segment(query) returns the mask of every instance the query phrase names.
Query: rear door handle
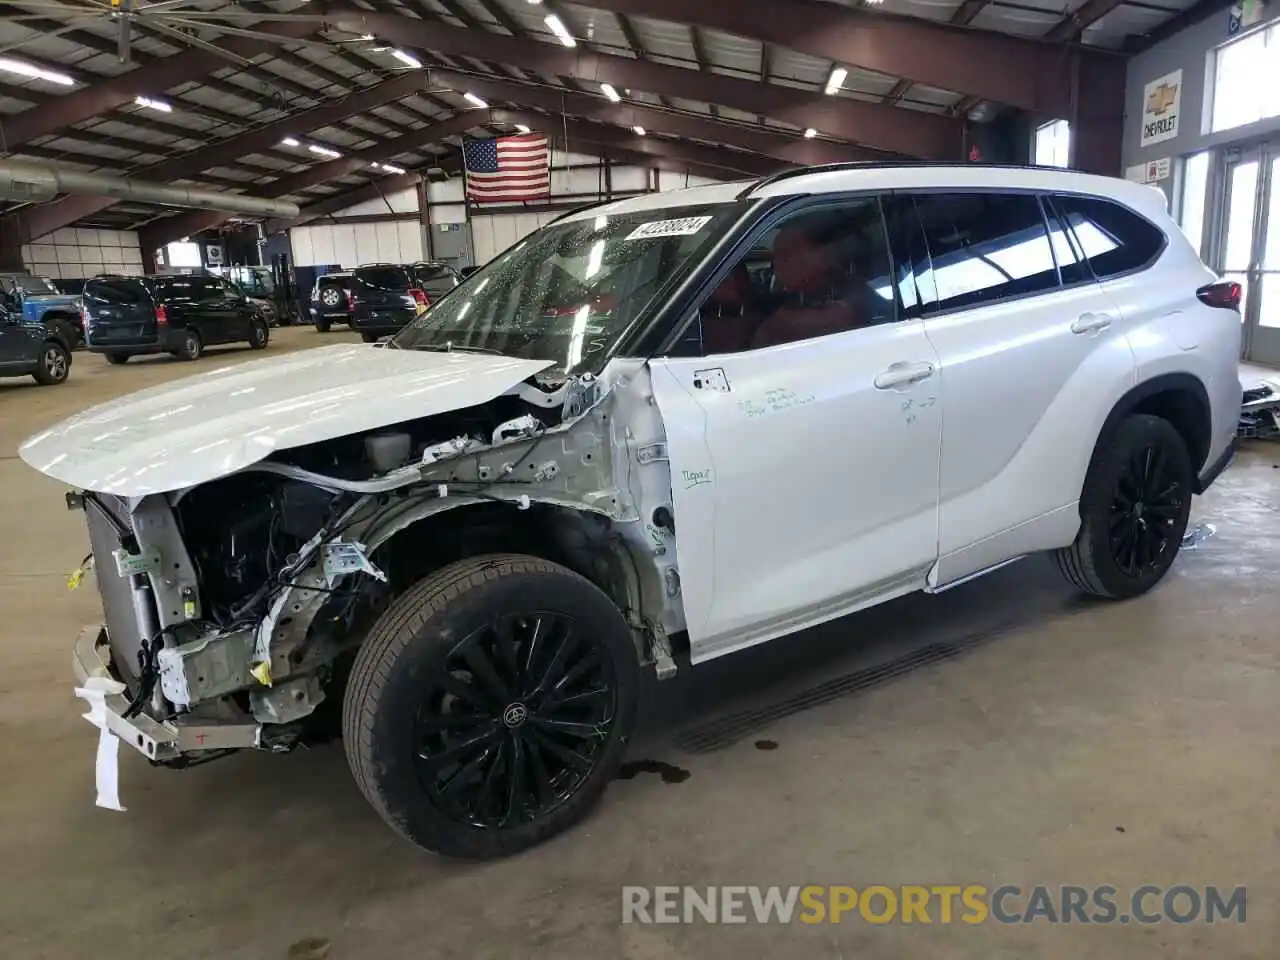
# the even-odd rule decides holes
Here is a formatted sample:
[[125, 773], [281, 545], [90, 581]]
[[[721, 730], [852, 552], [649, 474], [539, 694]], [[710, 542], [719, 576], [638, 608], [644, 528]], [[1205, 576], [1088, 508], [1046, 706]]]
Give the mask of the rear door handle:
[[1100, 332], [1112, 326], [1112, 318], [1105, 314], [1087, 312], [1079, 316], [1071, 325], [1071, 333], [1079, 335], [1090, 334]]
[[909, 386], [927, 379], [935, 373], [935, 366], [928, 362], [912, 362], [900, 361], [891, 365], [874, 379], [874, 385], [877, 389], [886, 390]]

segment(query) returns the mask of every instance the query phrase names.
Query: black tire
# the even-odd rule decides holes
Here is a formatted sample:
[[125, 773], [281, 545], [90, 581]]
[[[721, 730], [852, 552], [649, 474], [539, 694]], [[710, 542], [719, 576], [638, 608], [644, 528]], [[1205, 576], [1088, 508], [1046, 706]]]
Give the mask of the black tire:
[[331, 326], [329, 319], [316, 319], [315, 326], [318, 333], [329, 333]]
[[365, 332], [361, 334], [363, 342], [368, 343], [374, 343], [380, 339], [380, 335], [372, 333]]
[[125, 353], [108, 353], [104, 355], [109, 364], [121, 365], [127, 363], [131, 357], [131, 354]]
[[[640, 672], [630, 630], [615, 604], [595, 585], [564, 567], [529, 556], [496, 554], [460, 561], [426, 576], [392, 603], [375, 625], [355, 658], [343, 708], [345, 748], [355, 780], [371, 805], [401, 835], [425, 849], [450, 857], [484, 859], [511, 855], [560, 833], [585, 816], [616, 774], [634, 727]], [[575, 692], [550, 700], [547, 695], [561, 690]], [[475, 798], [468, 810], [459, 809], [466, 796]], [[503, 797], [501, 813], [491, 805]]]
[[183, 345], [177, 350], [173, 351], [172, 355], [178, 359], [189, 362], [198, 360], [203, 355], [203, 342], [198, 332], [193, 329], [186, 329], [184, 333]]
[[1081, 527], [1073, 545], [1055, 552], [1058, 566], [1069, 582], [1089, 594], [1110, 599], [1125, 599], [1145, 593], [1163, 578], [1176, 557], [1188, 523], [1195, 475], [1183, 438], [1167, 420], [1149, 415], [1133, 415], [1122, 421], [1094, 455], [1080, 500]]
[[257, 350], [261, 350], [267, 347], [269, 340], [269, 328], [265, 320], [259, 317], [250, 320], [250, 336], [248, 342], [251, 349]]
[[70, 353], [64, 345], [55, 340], [46, 340], [41, 347], [36, 369], [31, 374], [39, 385], [56, 385], [65, 382], [69, 374], [72, 360]]

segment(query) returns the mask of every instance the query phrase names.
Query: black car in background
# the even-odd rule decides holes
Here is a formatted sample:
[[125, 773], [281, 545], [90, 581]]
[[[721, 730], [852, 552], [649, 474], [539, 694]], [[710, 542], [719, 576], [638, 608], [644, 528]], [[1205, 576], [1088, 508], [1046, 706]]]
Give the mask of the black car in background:
[[312, 290], [310, 311], [317, 331], [322, 333], [328, 332], [334, 322], [349, 323], [351, 314], [351, 289], [352, 273], [345, 271], [325, 274], [317, 277]]
[[393, 264], [373, 264], [357, 267], [351, 274], [351, 317], [349, 322], [352, 329], [360, 332], [365, 342], [371, 342], [383, 336], [395, 333], [426, 310], [431, 301], [412, 268]]
[[198, 360], [206, 346], [246, 341], [254, 350], [267, 347], [269, 326], [252, 301], [227, 281], [215, 276], [169, 275], [138, 277], [103, 275], [85, 282], [83, 304], [86, 348], [91, 352], [104, 354], [111, 363], [124, 363], [133, 355], [167, 352], [182, 360]]
[[446, 295], [460, 283], [460, 276], [451, 264], [443, 261], [423, 261], [408, 265], [408, 270], [419, 288], [424, 291], [431, 305]]
[[37, 321], [24, 316], [21, 310], [13, 309], [7, 304], [0, 303], [0, 377], [32, 376], [39, 385], [55, 385], [65, 382], [69, 374], [78, 331], [70, 322], [53, 319]]

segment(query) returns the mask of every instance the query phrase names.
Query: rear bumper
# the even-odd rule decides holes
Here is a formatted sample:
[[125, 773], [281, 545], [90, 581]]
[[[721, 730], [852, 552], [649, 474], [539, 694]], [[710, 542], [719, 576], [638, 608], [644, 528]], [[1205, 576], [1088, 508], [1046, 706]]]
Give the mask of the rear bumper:
[[385, 312], [379, 311], [379, 315], [375, 317], [363, 312], [359, 312], [351, 316], [349, 323], [352, 329], [361, 332], [382, 335], [397, 332], [414, 320], [417, 316], [416, 312], [406, 311]]
[[[195, 754], [203, 751], [254, 748], [260, 745], [260, 726], [252, 723], [222, 723], [181, 718], [167, 721], [157, 721], [143, 712], [133, 717], [126, 717], [131, 702], [122, 694], [105, 696], [107, 729], [151, 760], [162, 762], [174, 760], [185, 754]], [[112, 656], [105, 627], [99, 624], [84, 627], [76, 638], [72, 659], [73, 672], [79, 685], [94, 676], [119, 680], [112, 663]]]
[[183, 331], [179, 329], [171, 329], [161, 334], [140, 338], [124, 338], [116, 339], [100, 335], [87, 338], [85, 348], [88, 352], [102, 354], [115, 353], [142, 354], [168, 352], [179, 350], [183, 344]]
[[1198, 494], [1204, 493], [1209, 487], [1226, 469], [1235, 457], [1236, 445], [1234, 438], [1215, 461], [1204, 468], [1197, 480], [1195, 491]]

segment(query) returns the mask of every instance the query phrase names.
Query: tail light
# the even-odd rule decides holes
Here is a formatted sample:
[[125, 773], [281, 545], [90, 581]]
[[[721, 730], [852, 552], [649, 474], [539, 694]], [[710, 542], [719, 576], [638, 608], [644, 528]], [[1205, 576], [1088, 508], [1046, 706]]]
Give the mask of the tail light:
[[416, 304], [423, 307], [431, 305], [425, 291], [417, 288], [411, 288], [408, 292], [413, 298]]
[[1243, 293], [1243, 289], [1240, 283], [1232, 281], [1222, 281], [1203, 286], [1196, 291], [1198, 299], [1203, 303], [1211, 307], [1231, 310], [1239, 312]]
[[354, 312], [356, 305], [354, 295], [349, 292], [346, 295], [347, 312]]
[[166, 307], [162, 304], [155, 306], [155, 320], [157, 325], [162, 327], [168, 324]]

